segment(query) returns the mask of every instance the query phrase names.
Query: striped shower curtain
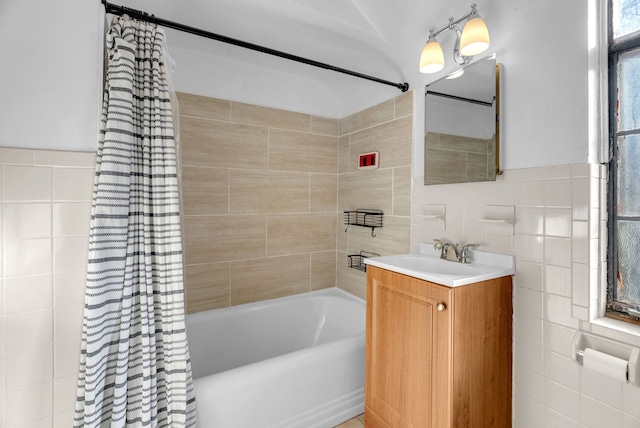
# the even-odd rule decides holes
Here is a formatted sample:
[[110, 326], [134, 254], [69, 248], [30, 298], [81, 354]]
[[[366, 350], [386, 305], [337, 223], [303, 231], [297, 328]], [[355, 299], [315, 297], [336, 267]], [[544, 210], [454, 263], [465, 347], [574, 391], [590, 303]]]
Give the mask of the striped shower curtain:
[[108, 61], [102, 127], [98, 149], [93, 201], [81, 355], [74, 427], [122, 427], [127, 426], [174, 427], [195, 426], [195, 403], [184, 317], [183, 272], [177, 165], [170, 97], [164, 61], [164, 35], [153, 25], [124, 16], [114, 20], [107, 36]]

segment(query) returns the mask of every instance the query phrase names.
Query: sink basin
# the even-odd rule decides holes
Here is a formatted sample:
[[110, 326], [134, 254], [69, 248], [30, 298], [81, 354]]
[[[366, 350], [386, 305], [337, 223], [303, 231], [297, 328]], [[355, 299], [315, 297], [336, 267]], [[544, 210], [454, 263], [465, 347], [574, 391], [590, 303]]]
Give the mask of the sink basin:
[[475, 250], [470, 250], [472, 263], [462, 263], [439, 259], [439, 251], [434, 251], [431, 244], [422, 244], [420, 254], [409, 254], [378, 257], [365, 259], [366, 264], [378, 267], [428, 281], [447, 286], [454, 287], [515, 274], [514, 256]]

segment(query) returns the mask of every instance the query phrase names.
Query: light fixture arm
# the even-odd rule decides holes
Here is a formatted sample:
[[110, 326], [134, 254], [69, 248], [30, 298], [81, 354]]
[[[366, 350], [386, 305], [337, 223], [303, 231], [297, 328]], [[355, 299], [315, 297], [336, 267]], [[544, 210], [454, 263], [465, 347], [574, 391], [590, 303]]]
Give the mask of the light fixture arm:
[[431, 28], [429, 34], [429, 39], [435, 38], [444, 31], [449, 30], [456, 28], [455, 26], [461, 22], [466, 20], [471, 17], [478, 15], [477, 8], [477, 4], [471, 4], [471, 11], [467, 14], [457, 19], [450, 17], [449, 20], [449, 24], [439, 29]]
[[460, 49], [460, 42], [462, 34], [460, 30], [457, 26], [453, 26], [452, 30], [456, 32], [456, 40], [454, 44], [453, 53], [453, 57], [455, 62], [461, 65], [464, 65], [470, 62], [473, 58], [473, 56], [465, 56], [461, 54]]

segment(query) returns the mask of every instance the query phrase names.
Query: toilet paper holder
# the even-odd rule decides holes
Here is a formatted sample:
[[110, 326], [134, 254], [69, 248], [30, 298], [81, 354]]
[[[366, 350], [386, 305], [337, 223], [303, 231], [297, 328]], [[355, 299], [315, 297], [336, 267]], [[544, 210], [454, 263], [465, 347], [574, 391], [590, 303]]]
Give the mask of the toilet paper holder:
[[584, 332], [578, 331], [574, 336], [572, 342], [572, 353], [574, 361], [578, 364], [582, 365], [584, 353], [585, 349], [589, 348], [627, 361], [627, 382], [637, 387], [640, 387], [640, 349], [636, 347], [610, 339]]

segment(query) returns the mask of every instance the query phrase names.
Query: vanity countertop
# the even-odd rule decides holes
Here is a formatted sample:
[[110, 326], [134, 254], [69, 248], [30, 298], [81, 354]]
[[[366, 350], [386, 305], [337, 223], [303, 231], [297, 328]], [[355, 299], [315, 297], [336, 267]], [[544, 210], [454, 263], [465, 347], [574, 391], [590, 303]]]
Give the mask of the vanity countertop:
[[515, 256], [476, 250], [469, 250], [471, 257], [471, 263], [462, 263], [454, 261], [440, 259], [438, 251], [434, 250], [432, 244], [422, 243], [420, 254], [410, 254], [386, 256], [365, 259], [366, 264], [450, 287], [456, 287], [515, 274]]

